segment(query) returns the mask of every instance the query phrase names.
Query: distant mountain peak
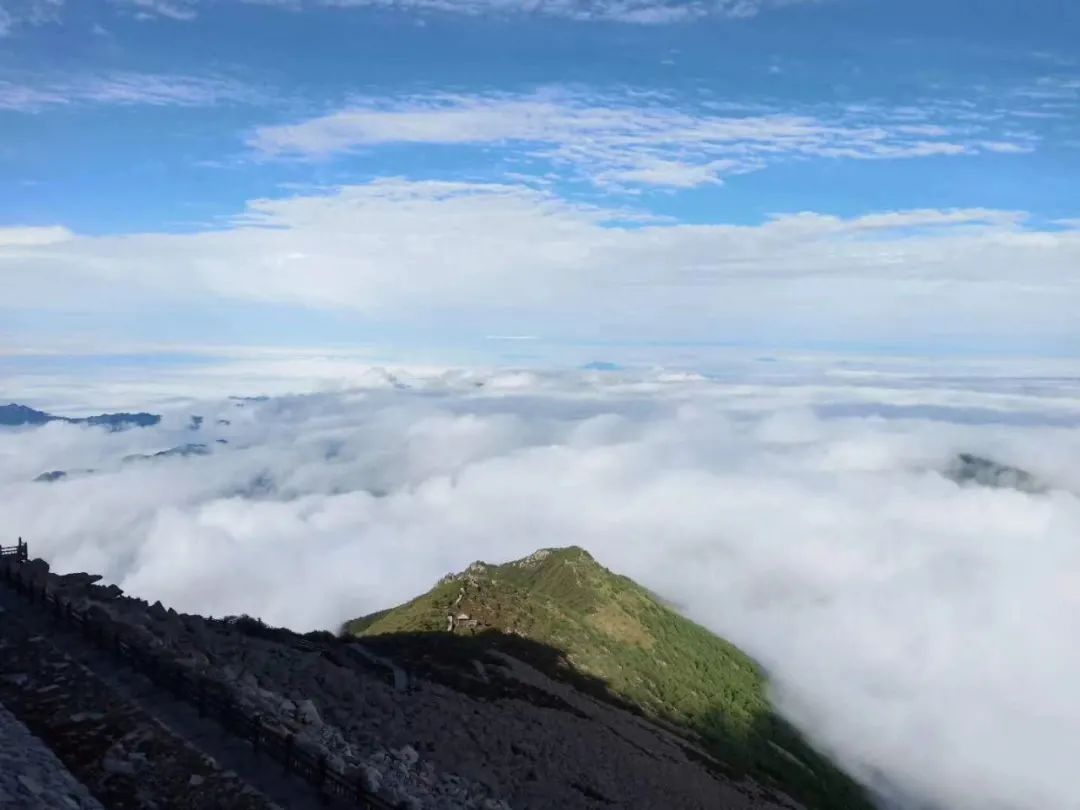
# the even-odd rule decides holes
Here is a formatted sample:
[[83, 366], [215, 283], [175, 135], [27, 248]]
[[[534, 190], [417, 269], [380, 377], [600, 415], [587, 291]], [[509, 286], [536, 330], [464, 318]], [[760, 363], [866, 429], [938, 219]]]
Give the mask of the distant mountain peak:
[[591, 361], [581, 366], [581, 370], [602, 371], [619, 371], [623, 369], [623, 367], [617, 363], [606, 361]]
[[10, 426], [43, 424], [56, 418], [45, 412], [34, 409], [27, 406], [15, 403], [0, 406], [0, 425]]
[[946, 477], [961, 485], [975, 485], [993, 488], [1012, 489], [1029, 494], [1038, 494], [1046, 492], [1050, 488], [1030, 472], [1021, 468], [1000, 463], [994, 460], [971, 453], [960, 452], [950, 463], [945, 472]]
[[74, 424], [85, 424], [93, 426], [103, 426], [112, 431], [124, 430], [133, 427], [147, 427], [159, 424], [161, 416], [144, 412], [132, 413], [109, 413], [83, 417], [64, 417], [51, 414], [16, 403], [0, 406], [0, 426], [37, 426], [56, 421]]

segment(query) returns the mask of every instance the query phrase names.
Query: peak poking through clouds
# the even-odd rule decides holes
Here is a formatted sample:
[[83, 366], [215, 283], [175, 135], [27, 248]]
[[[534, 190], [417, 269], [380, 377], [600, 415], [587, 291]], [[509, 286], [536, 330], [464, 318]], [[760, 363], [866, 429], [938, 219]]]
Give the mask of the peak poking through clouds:
[[[763, 662], [783, 712], [901, 810], [1075, 810], [1075, 741], [1080, 738], [1080, 386], [1080, 208], [1080, 18], [1067, 2], [828, 0], [0, 0], [0, 351], [0, 386], [20, 422], [59, 412], [74, 418], [0, 429], [0, 523], [59, 566], [101, 571], [132, 592], [206, 614], [248, 613], [300, 629], [328, 626], [411, 599], [447, 571], [572, 543], [659, 593]], [[79, 414], [160, 412], [161, 422], [112, 434], [77, 422]], [[476, 362], [507, 371], [446, 371]], [[963, 363], [952, 377], [926, 368]], [[373, 363], [418, 364], [390, 372]]]
[[[18, 530], [59, 569], [101, 571], [134, 595], [213, 615], [248, 613], [302, 630], [327, 626], [407, 600], [476, 558], [509, 561], [555, 543], [582, 546], [605, 566], [624, 572], [762, 661], [782, 711], [857, 776], [911, 806], [1028, 810], [1067, 807], [1075, 794], [1073, 742], [1080, 734], [1080, 654], [1076, 649], [1080, 531], [1079, 402], [1075, 383], [1045, 379], [936, 378], [920, 374], [811, 374], [782, 379], [771, 365], [759, 374], [713, 382], [700, 376], [631, 373], [448, 373], [369, 375], [372, 386], [315, 395], [202, 401], [168, 411], [158, 426], [114, 434], [66, 423], [0, 433], [0, 523]], [[1052, 485], [1044, 494], [960, 484], [948, 478], [958, 452], [1009, 460]], [[191, 413], [203, 416], [199, 441], [229, 440], [207, 455], [162, 454], [132, 466], [123, 460], [190, 442]], [[97, 473], [33, 484], [42, 470], [90, 468]]]

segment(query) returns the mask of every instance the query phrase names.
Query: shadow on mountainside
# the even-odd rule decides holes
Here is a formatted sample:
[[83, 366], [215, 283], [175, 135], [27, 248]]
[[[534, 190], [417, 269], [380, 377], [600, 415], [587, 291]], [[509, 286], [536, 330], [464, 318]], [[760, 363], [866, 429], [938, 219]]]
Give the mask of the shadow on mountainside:
[[478, 698], [491, 700], [517, 699], [584, 717], [588, 716], [557, 695], [502, 673], [487, 654], [498, 651], [524, 662], [549, 677], [616, 708], [651, 721], [685, 739], [684, 753], [718, 776], [729, 779], [751, 776], [764, 786], [793, 797], [810, 808], [825, 810], [862, 810], [874, 807], [865, 792], [827, 759], [813, 749], [795, 728], [771, 711], [757, 714], [749, 730], [736, 724], [718, 707], [691, 719], [673, 717], [661, 711], [646, 711], [613, 691], [606, 680], [577, 669], [564, 652], [552, 646], [525, 637], [488, 629], [471, 635], [440, 632], [391, 633], [354, 639], [417, 675]]

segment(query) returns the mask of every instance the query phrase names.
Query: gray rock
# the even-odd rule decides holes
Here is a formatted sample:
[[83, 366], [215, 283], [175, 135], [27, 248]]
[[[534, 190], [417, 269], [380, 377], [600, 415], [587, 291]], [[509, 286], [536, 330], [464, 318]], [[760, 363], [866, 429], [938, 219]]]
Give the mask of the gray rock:
[[17, 777], [17, 781], [22, 785], [24, 789], [35, 796], [39, 796], [43, 791], [42, 785], [30, 776], [23, 774], [19, 774]]
[[[316, 646], [254, 635], [127, 597], [104, 598], [105, 589], [91, 588], [81, 600], [94, 612], [123, 627], [126, 640], [169, 661], [197, 662], [252, 717], [259, 715], [266, 727], [293, 734], [298, 748], [326, 758], [329, 767], [363, 782], [369, 790], [433, 810], [508, 810], [507, 798], [520, 807], [582, 806], [581, 784], [588, 786], [613, 806], [668, 806], [699, 810], [721, 806], [736, 810], [793, 810], [787, 800], [757, 799], [757, 785], [719, 780], [699, 763], [705, 754], [686, 755], [693, 742], [682, 740], [640, 718], [598, 702], [506, 655], [492, 654], [467, 664], [466, 673], [522, 691], [523, 699], [496, 700], [480, 699], [423, 678], [407, 678], [398, 664], [370, 653], [361, 644]], [[137, 772], [137, 765], [121, 750], [109, 759], [122, 772]], [[555, 707], [530, 701], [527, 690], [545, 692]]]
[[296, 718], [306, 725], [311, 726], [322, 726], [323, 722], [317, 708], [311, 700], [306, 699], [296, 703]]
[[129, 776], [133, 776], [136, 772], [136, 768], [134, 763], [123, 755], [122, 749], [118, 750], [112, 749], [102, 758], [102, 766], [105, 771], [112, 774]]
[[96, 583], [102, 579], [103, 576], [82, 572], [58, 576], [56, 580], [61, 587], [82, 588]]
[[0, 808], [72, 808], [76, 810], [102, 810], [101, 806], [39, 739], [32, 734], [0, 704]]
[[98, 593], [94, 594], [99, 598], [107, 599], [109, 600], [118, 598], [123, 595], [123, 590], [114, 584], [111, 584], [100, 588]]
[[360, 772], [365, 788], [370, 791], [377, 793], [380, 789], [383, 777], [381, 772], [373, 766], [363, 764], [360, 768]]

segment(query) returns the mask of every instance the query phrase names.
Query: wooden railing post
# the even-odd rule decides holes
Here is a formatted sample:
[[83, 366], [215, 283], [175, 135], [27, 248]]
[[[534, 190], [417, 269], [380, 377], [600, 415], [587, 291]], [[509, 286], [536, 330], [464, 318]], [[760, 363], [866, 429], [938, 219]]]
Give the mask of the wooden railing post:
[[294, 747], [294, 734], [290, 732], [285, 738], [283, 746], [284, 753], [283, 758], [283, 769], [287, 774], [292, 768], [292, 759]]
[[222, 723], [226, 730], [231, 730], [233, 723], [233, 709], [234, 701], [231, 694], [227, 694], [221, 711]]
[[318, 760], [317, 782], [320, 795], [324, 803], [328, 803], [329, 797], [326, 784], [327, 772], [327, 758], [325, 753], [320, 753]]

